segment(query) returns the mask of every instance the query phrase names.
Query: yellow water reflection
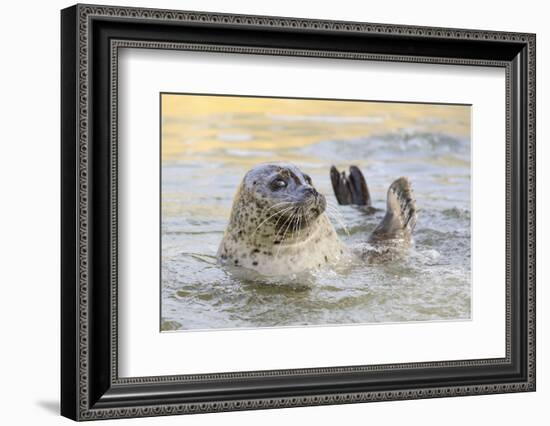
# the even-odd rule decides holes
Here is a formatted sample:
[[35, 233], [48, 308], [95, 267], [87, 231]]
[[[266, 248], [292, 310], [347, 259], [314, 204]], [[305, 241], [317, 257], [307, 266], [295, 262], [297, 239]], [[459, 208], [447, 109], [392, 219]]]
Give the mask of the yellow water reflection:
[[171, 94], [163, 94], [161, 99], [162, 109], [162, 161], [190, 161], [210, 151], [230, 147], [234, 150], [251, 151], [265, 151], [295, 148], [327, 140], [344, 140], [381, 134], [417, 132], [443, 133], [459, 137], [468, 137], [470, 133], [470, 106], [326, 100], [265, 98]]

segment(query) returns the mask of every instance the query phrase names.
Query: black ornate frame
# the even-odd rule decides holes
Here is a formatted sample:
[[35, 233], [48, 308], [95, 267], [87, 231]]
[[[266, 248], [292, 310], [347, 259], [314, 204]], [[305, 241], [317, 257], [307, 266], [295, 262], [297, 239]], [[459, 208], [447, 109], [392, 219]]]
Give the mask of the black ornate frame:
[[[315, 405], [497, 393], [535, 390], [535, 35], [530, 34], [237, 15], [82, 5], [78, 5], [62, 10], [62, 148], [62, 271], [61, 414], [79, 420]], [[506, 71], [506, 197], [506, 354], [505, 358], [422, 363], [331, 367], [316, 369], [262, 371], [178, 376], [119, 378], [117, 364], [117, 89], [118, 50], [123, 47], [231, 52], [240, 54], [291, 55], [362, 60], [435, 63], [503, 67]]]

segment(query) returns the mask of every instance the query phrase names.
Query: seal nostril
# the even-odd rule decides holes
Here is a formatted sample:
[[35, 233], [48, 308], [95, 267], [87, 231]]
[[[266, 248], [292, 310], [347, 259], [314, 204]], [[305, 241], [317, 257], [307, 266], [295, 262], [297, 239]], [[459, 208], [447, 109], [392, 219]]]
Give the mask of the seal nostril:
[[306, 193], [307, 194], [315, 196], [319, 195], [318, 194], [317, 190], [313, 187], [306, 187], [304, 190]]

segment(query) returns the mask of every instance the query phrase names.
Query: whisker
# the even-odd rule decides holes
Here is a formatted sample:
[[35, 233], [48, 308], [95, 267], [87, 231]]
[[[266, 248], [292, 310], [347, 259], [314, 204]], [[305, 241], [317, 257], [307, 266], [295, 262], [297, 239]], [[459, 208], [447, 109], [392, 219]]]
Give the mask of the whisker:
[[279, 221], [283, 218], [282, 217], [277, 220], [276, 225], [275, 235], [276, 237], [280, 237], [281, 236], [280, 234], [284, 231], [282, 231], [285, 227], [289, 221], [292, 217], [293, 216], [293, 212], [291, 211], [290, 215], [287, 215], [285, 219], [279, 227], [278, 225]]
[[298, 224], [299, 226], [299, 221], [300, 221], [303, 214], [303, 207], [299, 208], [297, 217], [296, 218], [293, 233], [295, 237], [299, 232], [300, 230]]
[[331, 210], [335, 212], [340, 215], [343, 215], [341, 210], [338, 206], [330, 204], [328, 204], [327, 203], [326, 208]]
[[333, 204], [327, 203], [326, 206], [328, 208], [330, 208], [336, 211], [340, 212], [340, 210], [339, 206]]
[[[284, 217], [284, 214], [285, 214], [289, 211], [290, 211], [295, 207], [293, 206], [289, 207], [291, 208], [285, 209], [283, 216], [282, 214], [281, 217], [279, 217], [274, 226], [277, 234], [279, 233], [278, 228], [279, 221]], [[286, 220], [285, 220], [282, 225], [283, 227], [286, 223]]]
[[301, 214], [300, 212], [297, 228], [297, 232], [298, 234], [301, 230], [302, 224], [302, 218], [304, 217], [304, 213], [305, 213], [302, 208]]
[[277, 258], [279, 254], [281, 247], [286, 237], [287, 232], [290, 225], [296, 214], [296, 212], [294, 212], [290, 217], [290, 221], [289, 221], [287, 226], [286, 227], [281, 240], [280, 241], [279, 245], [275, 258]]
[[273, 214], [260, 223], [256, 228], [252, 234], [253, 236], [259, 228], [265, 224], [268, 220], [277, 215], [281, 215], [288, 211], [290, 211], [293, 207], [294, 206], [290, 206], [282, 209]]
[[331, 216], [331, 211], [330, 213], [327, 209], [327, 215], [331, 218], [337, 221], [338, 223], [344, 230], [347, 235], [350, 236], [350, 233], [348, 229], [344, 223], [336, 216]]
[[329, 199], [325, 199], [327, 207], [328, 206], [337, 207], [341, 206], [339, 204], [335, 203], [331, 200]]
[[332, 219], [338, 222], [338, 224], [339, 224], [345, 227], [345, 222], [341, 216], [339, 216], [333, 212], [328, 210], [326, 212], [327, 216]]
[[262, 210], [260, 214], [262, 215], [266, 214], [271, 210], [282, 205], [294, 204], [292, 202], [288, 201], [284, 201], [282, 202], [276, 203], [276, 204]]
[[333, 213], [339, 217], [343, 219], [344, 219], [344, 217], [340, 210], [337, 209], [332, 206], [327, 206], [327, 210], [325, 211], [329, 212], [329, 211]]

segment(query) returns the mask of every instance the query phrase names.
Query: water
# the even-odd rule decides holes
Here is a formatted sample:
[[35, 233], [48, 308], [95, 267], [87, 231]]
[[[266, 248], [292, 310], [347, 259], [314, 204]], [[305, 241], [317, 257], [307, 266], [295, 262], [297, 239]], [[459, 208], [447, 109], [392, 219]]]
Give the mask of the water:
[[[173, 115], [163, 115], [162, 211], [162, 315], [161, 330], [191, 330], [420, 321], [460, 320], [469, 319], [471, 314], [470, 223], [470, 155], [469, 122], [464, 123], [464, 115], [442, 110], [428, 117], [421, 111], [403, 118], [393, 110], [379, 116], [366, 116], [359, 120], [341, 113], [337, 116], [294, 114], [208, 114], [190, 119], [175, 108]], [[407, 176], [413, 181], [419, 212], [414, 237], [415, 245], [403, 260], [377, 265], [358, 265], [340, 270], [325, 270], [305, 276], [293, 285], [280, 285], [267, 281], [246, 279], [217, 265], [215, 255], [228, 219], [235, 191], [243, 176], [253, 165], [267, 161], [291, 161], [311, 176], [316, 187], [336, 205], [329, 178], [329, 168], [333, 164], [342, 169], [354, 164], [360, 167], [366, 177], [375, 207], [384, 208], [387, 188], [396, 177]], [[383, 210], [370, 217], [350, 206], [339, 206], [343, 221], [348, 229], [349, 236], [338, 222], [333, 223], [342, 240], [350, 247], [362, 243], [384, 215]], [[400, 111], [408, 111], [416, 106], [402, 105]]]

